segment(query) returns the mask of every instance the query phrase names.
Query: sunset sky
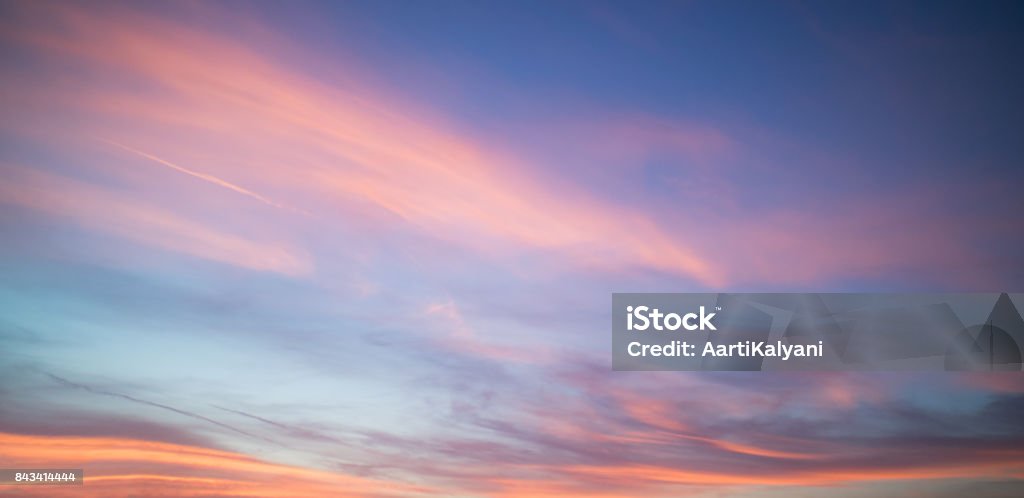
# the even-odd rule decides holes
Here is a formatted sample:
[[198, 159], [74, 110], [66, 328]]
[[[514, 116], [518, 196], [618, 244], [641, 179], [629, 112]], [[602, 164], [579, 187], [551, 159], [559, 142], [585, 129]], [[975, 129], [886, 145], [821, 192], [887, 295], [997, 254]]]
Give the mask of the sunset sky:
[[[561, 496], [728, 497], [1019, 496], [1024, 486], [1024, 375], [612, 372], [609, 327], [611, 292], [830, 291], [1021, 291], [1024, 287], [1024, 139], [1024, 8], [1014, 2], [517, 2], [442, 1], [0, 3], [0, 467], [85, 468], [85, 487], [35, 488], [32, 496], [531, 497]], [[22, 496], [29, 488], [0, 487], [0, 496]]]

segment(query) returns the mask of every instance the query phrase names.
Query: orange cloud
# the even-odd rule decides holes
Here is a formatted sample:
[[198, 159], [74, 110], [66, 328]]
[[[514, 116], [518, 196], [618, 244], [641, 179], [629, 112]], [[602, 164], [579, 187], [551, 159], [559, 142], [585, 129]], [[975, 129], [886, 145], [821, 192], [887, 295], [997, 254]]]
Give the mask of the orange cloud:
[[78, 497], [158, 496], [210, 496], [305, 497], [421, 496], [437, 494], [430, 488], [408, 484], [353, 476], [268, 462], [231, 452], [175, 444], [113, 438], [30, 436], [0, 433], [0, 459], [10, 468], [83, 468], [85, 473], [84, 485], [80, 486], [11, 487], [3, 491], [16, 491], [23, 496]]
[[1024, 393], [1024, 377], [1016, 372], [957, 372], [955, 378], [957, 383], [969, 388], [998, 393], [1009, 393], [1013, 394]]
[[631, 483], [636, 486], [657, 484], [666, 485], [729, 486], [756, 485], [791, 486], [822, 486], [860, 482], [898, 480], [976, 478], [986, 477], [1020, 479], [1024, 470], [1020, 462], [999, 462], [971, 463], [905, 468], [824, 469], [809, 471], [779, 471], [767, 473], [742, 472], [741, 468], [712, 472], [643, 465], [610, 467], [590, 466], [573, 466], [563, 469], [569, 474], [584, 478], [609, 477], [620, 483]]
[[[600, 432], [590, 432], [576, 425], [574, 432], [561, 432], [581, 439], [615, 441], [634, 444], [676, 446], [685, 441], [689, 441], [725, 452], [769, 458], [803, 460], [821, 457], [820, 453], [775, 449], [723, 439], [698, 435], [696, 430], [687, 424], [685, 414], [681, 412], [677, 403], [663, 400], [652, 394], [642, 394], [626, 389], [608, 389], [609, 393], [617, 402], [620, 409], [634, 421], [642, 424], [642, 429], [624, 430], [612, 427], [602, 427]], [[791, 446], [798, 446], [805, 441], [791, 440], [785, 442]], [[551, 419], [558, 419], [557, 414], [551, 414]]]

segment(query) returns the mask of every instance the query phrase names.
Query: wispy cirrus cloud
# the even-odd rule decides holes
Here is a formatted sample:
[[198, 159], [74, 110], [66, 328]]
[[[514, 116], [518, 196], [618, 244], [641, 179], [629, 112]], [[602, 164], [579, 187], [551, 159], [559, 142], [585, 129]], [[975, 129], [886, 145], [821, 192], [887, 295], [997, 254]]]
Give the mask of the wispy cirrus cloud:
[[125, 394], [99, 389], [89, 386], [73, 382], [52, 374], [46, 374], [52, 379], [61, 385], [75, 389], [83, 390], [93, 394], [118, 398], [132, 402], [172, 412], [187, 417], [199, 420], [236, 433], [247, 437], [256, 438], [260, 437], [246, 431], [213, 419], [203, 415], [173, 407], [168, 405], [142, 399]]
[[141, 200], [96, 185], [40, 170], [4, 164], [4, 177], [0, 182], [0, 203], [43, 213], [72, 221], [84, 227], [148, 246], [259, 271], [271, 271], [291, 275], [309, 274], [312, 262], [301, 252], [279, 244], [253, 241], [218, 229]]
[[[232, 157], [203, 173], [214, 179], [231, 176], [254, 186], [245, 191], [279, 189], [304, 200], [301, 210], [314, 201], [351, 210], [351, 203], [370, 203], [434, 237], [495, 255], [524, 249], [551, 252], [578, 266], [608, 268], [616, 264], [651, 267], [709, 283], [722, 283], [722, 277], [707, 259], [693, 253], [685, 243], [648, 220], [642, 212], [625, 209], [572, 188], [552, 189], [515, 155], [460, 133], [440, 119], [403, 112], [392, 100], [364, 88], [332, 87], [293, 72], [289, 66], [235, 41], [144, 16], [126, 14], [133, 22], [112, 22], [110, 18], [66, 8], [48, 10], [48, 22], [33, 30], [31, 22], [8, 30], [12, 38], [50, 57], [73, 58], [104, 71], [90, 93], [67, 100], [69, 108], [87, 114], [92, 133], [136, 144], [154, 158], [163, 155], [148, 143], [159, 143], [163, 132], [177, 137], [175, 148], [203, 157]], [[141, 78], [152, 90], [143, 97], [110, 82], [119, 78]], [[218, 130], [219, 139], [213, 144], [202, 138], [211, 130]], [[624, 232], [645, 240], [642, 244], [633, 243]], [[127, 117], [133, 125], [126, 127], [117, 124]], [[45, 27], [56, 25], [66, 28], [59, 31]], [[55, 87], [46, 93], [62, 93]], [[78, 135], [86, 130], [68, 130]]]
[[[824, 200], [810, 194], [818, 170], [836, 170], [828, 154], [808, 153], [744, 127], [730, 128], [638, 113], [579, 112], [580, 120], [558, 120], [517, 136], [481, 137], [436, 111], [349, 76], [332, 83], [303, 74], [303, 66], [322, 66], [323, 59], [284, 42], [265, 49], [255, 34], [221, 35], [132, 9], [117, 9], [114, 17], [63, 6], [24, 8], [21, 24], [11, 23], [5, 33], [17, 46], [52, 61], [73, 60], [90, 83], [89, 92], [75, 92], [57, 79], [46, 81], [13, 71], [9, 85], [20, 87], [24, 102], [9, 102], [14, 110], [59, 105], [68, 123], [46, 125], [60, 137], [103, 136], [152, 161], [274, 207], [320, 216], [292, 224], [320, 232], [338, 225], [382, 226], [416, 233], [504, 262], [526, 255], [544, 254], [548, 267], [612, 273], [636, 268], [682, 277], [706, 288], [770, 281], [790, 286], [853, 276], [880, 279], [894, 272], [945, 273], [938, 280], [980, 287], [995, 278], [995, 263], [971, 264], [987, 256], [981, 240], [992, 220], [977, 214], [948, 213], [977, 197], [958, 185], [910, 187], [898, 191], [854, 190]], [[347, 74], [361, 75], [368, 71], [350, 58], [341, 57]], [[933, 196], [940, 186], [965, 199], [954, 203]], [[138, 87], [126, 87], [122, 81], [139, 81]]]
[[[870, 483], [904, 483], [908, 490], [938, 480], [1023, 480], [1020, 425], [1011, 423], [1023, 400], [1016, 392], [984, 391], [988, 398], [972, 409], [917, 404], [900, 393], [918, 389], [920, 382], [942, 392], [980, 392], [957, 384], [958, 378], [938, 375], [836, 374], [817, 378], [786, 374], [792, 382], [770, 382], [741, 372], [738, 375], [657, 375], [642, 382], [599, 369], [549, 366], [543, 376], [554, 381], [539, 386], [511, 377], [488, 393], [463, 393], [449, 413], [439, 412], [445, 429], [422, 434], [350, 427], [334, 420], [323, 433], [301, 429], [306, 424], [289, 416], [263, 414], [268, 408], [219, 408], [240, 416], [245, 429], [286, 442], [293, 450], [312, 454], [316, 469], [330, 468], [329, 462], [355, 457], [358, 465], [337, 463], [337, 471], [281, 466], [223, 450], [147, 441], [144, 439], [54, 435], [41, 427], [25, 431], [31, 435], [0, 434], [0, 458], [33, 466], [40, 458], [56, 464], [74, 461], [91, 469], [88, 490], [101, 497], [148, 493], [160, 482], [174, 487], [176, 495], [211, 494], [211, 485], [227, 496], [244, 496], [268, 485], [267, 497], [286, 485], [296, 496], [319, 496], [345, 490], [354, 496], [463, 494], [468, 496], [715, 496], [716, 493], [758, 496], [764, 490], [840, 486], [870, 495]], [[871, 396], [856, 396], [857, 404], [833, 403], [835, 389], [865, 389], [865, 382], [876, 386]], [[193, 418], [191, 409], [153, 405], [172, 415]], [[341, 441], [326, 435], [342, 430], [347, 436]], [[70, 390], [83, 390], [66, 381], [56, 384]], [[103, 397], [110, 391], [88, 390]]]

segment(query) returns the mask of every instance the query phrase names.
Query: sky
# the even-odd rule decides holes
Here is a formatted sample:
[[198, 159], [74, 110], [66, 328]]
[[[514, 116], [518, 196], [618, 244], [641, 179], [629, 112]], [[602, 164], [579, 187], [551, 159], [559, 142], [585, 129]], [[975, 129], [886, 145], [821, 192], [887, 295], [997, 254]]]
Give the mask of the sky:
[[[608, 328], [611, 292], [1022, 291], [1024, 125], [1024, 9], [1012, 2], [441, 2], [0, 2], [0, 466], [86, 468], [85, 487], [35, 489], [32, 496], [542, 497], [549, 496], [740, 497], [1019, 496], [1024, 482], [1024, 377], [1016, 374], [612, 372]], [[0, 497], [27, 494], [29, 489], [0, 488]]]

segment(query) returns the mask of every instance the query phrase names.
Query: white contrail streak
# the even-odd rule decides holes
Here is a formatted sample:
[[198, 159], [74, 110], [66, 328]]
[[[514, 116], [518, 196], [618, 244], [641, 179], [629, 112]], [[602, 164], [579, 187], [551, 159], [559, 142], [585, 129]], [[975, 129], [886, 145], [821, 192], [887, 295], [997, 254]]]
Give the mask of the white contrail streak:
[[309, 213], [274, 201], [262, 195], [235, 184], [212, 175], [192, 170], [158, 157], [120, 143], [111, 140], [99, 138], [98, 140], [128, 151], [182, 173], [192, 176], [249, 197], [271, 206], [308, 215]]

